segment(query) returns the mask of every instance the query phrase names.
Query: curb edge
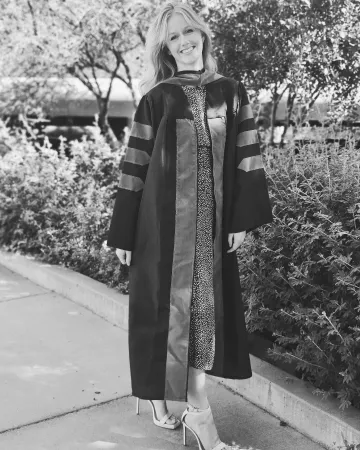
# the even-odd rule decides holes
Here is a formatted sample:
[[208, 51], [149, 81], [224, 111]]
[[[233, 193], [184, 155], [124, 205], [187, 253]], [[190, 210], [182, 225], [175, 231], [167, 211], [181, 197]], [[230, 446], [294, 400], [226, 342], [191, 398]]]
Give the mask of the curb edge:
[[[244, 380], [231, 380], [211, 376], [211, 378], [265, 410], [308, 437], [329, 449], [345, 449], [344, 440], [351, 444], [360, 444], [360, 411], [351, 407], [343, 411], [339, 410], [339, 402], [334, 399], [321, 399], [312, 394], [313, 388], [303, 381], [250, 354], [253, 373], [252, 379]], [[0, 249], [0, 264], [43, 287], [53, 291], [90, 310], [110, 323], [127, 331], [128, 327], [128, 296], [122, 294], [91, 278], [66, 268], [38, 261], [34, 257], [8, 252]]]

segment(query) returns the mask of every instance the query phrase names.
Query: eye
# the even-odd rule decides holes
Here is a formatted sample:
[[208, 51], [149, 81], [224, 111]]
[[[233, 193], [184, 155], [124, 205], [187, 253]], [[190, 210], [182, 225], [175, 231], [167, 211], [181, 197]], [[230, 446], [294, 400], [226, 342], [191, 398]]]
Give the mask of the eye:
[[190, 28], [186, 30], [186, 33], [190, 33], [194, 32], [194, 29], [192, 28]]
[[169, 39], [172, 41], [174, 41], [177, 37], [178, 36], [174, 35]]

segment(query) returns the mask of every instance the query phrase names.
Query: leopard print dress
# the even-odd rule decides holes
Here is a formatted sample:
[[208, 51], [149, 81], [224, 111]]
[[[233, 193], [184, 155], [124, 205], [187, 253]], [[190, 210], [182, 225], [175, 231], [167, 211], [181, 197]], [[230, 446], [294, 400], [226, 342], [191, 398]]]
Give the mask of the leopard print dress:
[[197, 135], [197, 190], [198, 194], [197, 204], [196, 238], [193, 285], [190, 314], [189, 359], [189, 365], [197, 369], [208, 370], [212, 369], [215, 352], [215, 321], [213, 275], [213, 248], [215, 229], [215, 205], [211, 140], [206, 118], [206, 88], [202, 86], [181, 86], [187, 96], [194, 118], [194, 123]]

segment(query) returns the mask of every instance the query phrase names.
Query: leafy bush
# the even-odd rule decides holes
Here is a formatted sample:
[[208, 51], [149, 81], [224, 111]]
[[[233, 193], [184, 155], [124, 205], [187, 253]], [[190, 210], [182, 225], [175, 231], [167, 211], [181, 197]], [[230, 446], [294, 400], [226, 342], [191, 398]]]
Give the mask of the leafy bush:
[[2, 126], [1, 138], [11, 150], [5, 153], [0, 160], [0, 244], [9, 250], [29, 253], [51, 263], [64, 265], [121, 290], [127, 293], [127, 269], [120, 265], [114, 251], [106, 247], [105, 243], [113, 206], [113, 201], [118, 182], [121, 152], [112, 152], [99, 133], [93, 141], [75, 141], [70, 144], [70, 158], [66, 157], [63, 144], [58, 152], [52, 149], [47, 140], [43, 146], [30, 144], [22, 132], [11, 137]]
[[299, 373], [316, 387], [316, 394], [335, 395], [340, 399], [341, 409], [351, 405], [360, 408], [360, 152], [355, 149], [354, 143], [349, 141], [345, 149], [329, 148], [314, 145], [302, 148], [299, 156], [268, 150], [265, 154], [270, 191], [274, 214], [274, 223], [255, 232], [245, 240], [245, 245], [238, 251], [241, 279], [247, 305], [246, 319], [250, 330], [271, 333], [275, 343], [271, 353], [274, 357], [296, 362]]
[[[270, 332], [276, 344], [271, 351], [274, 357], [297, 361], [299, 373], [316, 387], [316, 393], [338, 396], [342, 409], [351, 404], [360, 408], [360, 153], [351, 141], [341, 150], [334, 148], [326, 150], [324, 146], [308, 146], [302, 148], [298, 156], [289, 151], [268, 150], [264, 153], [274, 213], [274, 223], [251, 233], [238, 252], [241, 279], [247, 308], [246, 317], [250, 331]], [[70, 159], [65, 156], [63, 146], [58, 153], [47, 143], [38, 148], [28, 142], [22, 133], [10, 137], [5, 127], [0, 126], [0, 137], [4, 150], [0, 160], [0, 244], [10, 250], [33, 254], [46, 261], [66, 266], [127, 292], [127, 268], [120, 265], [114, 251], [104, 245], [111, 215], [119, 174], [120, 153], [112, 151], [99, 135], [94, 142], [84, 141], [70, 144]]]

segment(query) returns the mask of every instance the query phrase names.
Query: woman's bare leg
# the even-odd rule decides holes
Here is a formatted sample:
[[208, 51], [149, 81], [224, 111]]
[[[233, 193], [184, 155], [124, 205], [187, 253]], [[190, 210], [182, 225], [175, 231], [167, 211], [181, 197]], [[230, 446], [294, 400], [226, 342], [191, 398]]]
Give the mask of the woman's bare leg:
[[207, 409], [209, 405], [206, 392], [205, 385], [205, 372], [202, 370], [194, 368], [190, 366], [189, 368], [188, 385], [188, 403], [193, 406], [200, 409]]
[[[209, 405], [206, 392], [205, 385], [205, 372], [202, 370], [194, 368], [190, 366], [189, 368], [188, 385], [188, 403], [193, 406], [200, 409], [207, 409]], [[167, 412], [167, 408], [166, 401], [162, 400], [152, 400], [155, 408], [158, 419], [161, 419]], [[173, 421], [171, 418], [167, 423], [172, 423]]]
[[157, 417], [159, 420], [167, 413], [167, 409], [166, 402], [163, 400], [152, 400], [152, 402], [154, 405], [156, 412]]
[[221, 441], [214, 421], [211, 409], [210, 409], [205, 388], [205, 373], [203, 370], [195, 369], [189, 366], [188, 393], [188, 403], [189, 405], [185, 414], [184, 421], [197, 435], [203, 444], [203, 448], [209, 449], [213, 449], [220, 445]]

